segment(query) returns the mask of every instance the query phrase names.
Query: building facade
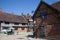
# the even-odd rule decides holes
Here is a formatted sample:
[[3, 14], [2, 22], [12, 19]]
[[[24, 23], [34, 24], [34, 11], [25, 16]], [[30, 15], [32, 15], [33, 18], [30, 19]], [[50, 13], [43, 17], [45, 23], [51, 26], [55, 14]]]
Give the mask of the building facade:
[[[59, 32], [60, 28], [60, 2], [55, 3], [51, 5], [50, 5], [43, 1], [40, 1], [40, 2], [36, 10], [35, 11], [35, 12], [32, 18], [33, 18], [34, 21], [36, 21], [36, 25], [37, 25], [34, 29], [34, 36], [38, 38], [43, 37], [60, 37], [60, 30]], [[57, 6], [56, 7], [56, 5], [57, 5]]]
[[[33, 25], [30, 25], [34, 21], [32, 20], [30, 15], [24, 15], [23, 13], [22, 15], [18, 16], [18, 15], [14, 15], [13, 13], [10, 14], [10, 13], [2, 12], [2, 9], [0, 8], [0, 32], [6, 32], [7, 33], [7, 31], [13, 31], [18, 33], [18, 32], [29, 32], [29, 31], [33, 31]], [[27, 18], [29, 19], [27, 20]], [[29, 21], [30, 19], [31, 21]], [[31, 30], [29, 30], [30, 28]], [[28, 17], [29, 17], [29, 18]], [[30, 22], [31, 22], [31, 23]], [[29, 24], [28, 24], [29, 23]]]

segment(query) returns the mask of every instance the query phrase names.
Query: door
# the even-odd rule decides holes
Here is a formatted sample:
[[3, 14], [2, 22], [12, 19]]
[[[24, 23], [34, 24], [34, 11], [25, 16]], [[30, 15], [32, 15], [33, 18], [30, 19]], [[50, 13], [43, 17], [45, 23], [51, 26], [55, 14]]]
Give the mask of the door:
[[45, 37], [45, 28], [46, 27], [42, 26], [40, 28], [40, 37]]

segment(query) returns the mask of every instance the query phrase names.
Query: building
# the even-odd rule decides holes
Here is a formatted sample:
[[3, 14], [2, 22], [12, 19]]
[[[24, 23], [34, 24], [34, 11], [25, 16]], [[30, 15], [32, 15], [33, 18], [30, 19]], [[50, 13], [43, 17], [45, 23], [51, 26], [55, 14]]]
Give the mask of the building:
[[[33, 20], [32, 20], [30, 15], [24, 15], [24, 14], [21, 15], [19, 16], [18, 15], [14, 15], [14, 13], [7, 13], [2, 11], [2, 9], [0, 8], [0, 32], [5, 32], [6, 31], [7, 32], [7, 31], [11, 31], [12, 30], [13, 31], [14, 30], [15, 32], [28, 32], [33, 30], [33, 25], [30, 25], [31, 23], [28, 25], [29, 22], [33, 22]], [[32, 21], [29, 21], [31, 19]], [[28, 18], [29, 20], [26, 19]], [[28, 17], [29, 17], [29, 18]], [[29, 22], [28, 21], [29, 21]]]
[[50, 5], [43, 1], [40, 1], [40, 2], [37, 8], [34, 13], [33, 17], [32, 17], [35, 22], [36, 20], [36, 25], [37, 25], [34, 29], [34, 35], [36, 38], [45, 37], [60, 37], [60, 30], [59, 32], [60, 28], [60, 1], [55, 3], [51, 5]]

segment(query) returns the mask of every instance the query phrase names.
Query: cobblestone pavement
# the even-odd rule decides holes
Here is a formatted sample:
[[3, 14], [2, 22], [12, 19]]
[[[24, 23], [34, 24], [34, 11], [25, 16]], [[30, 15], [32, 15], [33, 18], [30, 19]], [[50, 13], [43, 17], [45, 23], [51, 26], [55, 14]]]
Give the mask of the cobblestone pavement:
[[40, 38], [41, 39], [37, 38], [38, 39], [35, 38], [27, 37], [27, 35], [32, 35], [32, 32], [24, 33], [26, 32], [21, 32], [21, 33], [17, 35], [18, 34], [10, 35], [4, 34], [0, 34], [0, 40], [46, 40], [48, 39], [44, 39]]

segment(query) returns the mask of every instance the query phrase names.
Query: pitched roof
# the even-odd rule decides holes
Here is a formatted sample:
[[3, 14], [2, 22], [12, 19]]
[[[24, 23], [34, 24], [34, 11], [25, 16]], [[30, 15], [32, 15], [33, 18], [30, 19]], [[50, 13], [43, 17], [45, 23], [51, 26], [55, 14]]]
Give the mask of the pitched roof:
[[27, 23], [27, 20], [24, 19], [24, 17], [12, 14], [1, 12], [0, 15], [0, 21], [9, 22], [21, 23]]
[[[34, 12], [32, 19], [36, 14], [37, 10], [39, 10], [39, 9], [42, 4], [44, 4], [50, 8], [60, 13], [60, 10], [58, 10], [59, 9], [60, 7], [58, 7], [58, 8], [57, 10], [57, 8], [56, 9], [54, 5], [54, 7], [51, 5], [50, 5], [43, 1], [39, 1], [41, 2], [39, 3], [37, 9], [35, 10], [35, 14]], [[59, 1], [58, 3], [60, 3]], [[57, 5], [59, 6], [60, 6], [60, 5]]]
[[27, 23], [28, 22], [26, 18], [23, 16], [17, 16], [20, 21], [20, 23]]
[[60, 1], [57, 2], [52, 4], [51, 6], [55, 8], [60, 11]]

